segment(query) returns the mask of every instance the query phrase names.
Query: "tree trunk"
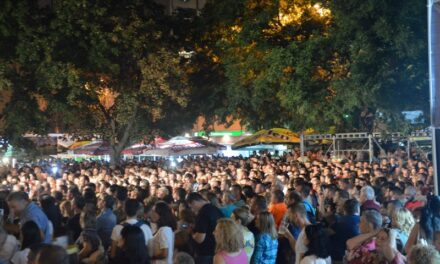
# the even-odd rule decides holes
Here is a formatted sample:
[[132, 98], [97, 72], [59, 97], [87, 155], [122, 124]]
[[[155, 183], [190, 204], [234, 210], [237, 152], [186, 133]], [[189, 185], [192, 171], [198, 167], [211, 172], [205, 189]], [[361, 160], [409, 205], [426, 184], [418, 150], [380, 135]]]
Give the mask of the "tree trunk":
[[121, 154], [122, 150], [119, 150], [116, 145], [111, 147], [110, 160], [110, 166], [114, 166], [113, 167], [119, 164], [121, 156]]

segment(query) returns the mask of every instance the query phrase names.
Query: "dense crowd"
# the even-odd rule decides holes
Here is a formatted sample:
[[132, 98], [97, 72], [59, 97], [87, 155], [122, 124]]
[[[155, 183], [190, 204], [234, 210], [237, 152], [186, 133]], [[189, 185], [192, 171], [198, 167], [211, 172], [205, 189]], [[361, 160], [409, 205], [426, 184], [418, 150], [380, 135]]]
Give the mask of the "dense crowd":
[[71, 162], [58, 162], [58, 170], [43, 166], [25, 166], [9, 169], [1, 179], [0, 194], [0, 212], [2, 219], [0, 230], [0, 263], [26, 264], [105, 263], [143, 264], [148, 263], [162, 264], [180, 263], [185, 264], [284, 263], [309, 264], [348, 263], [352, 264], [385, 263], [399, 264], [404, 263], [440, 263], [440, 198], [433, 195], [433, 169], [430, 161], [407, 159], [397, 156], [388, 156], [371, 163], [349, 159], [332, 160], [316, 152], [303, 159], [294, 152], [278, 157], [263, 153], [246, 158], [203, 157], [184, 159], [175, 167], [164, 161], [122, 162], [118, 167], [95, 161]]

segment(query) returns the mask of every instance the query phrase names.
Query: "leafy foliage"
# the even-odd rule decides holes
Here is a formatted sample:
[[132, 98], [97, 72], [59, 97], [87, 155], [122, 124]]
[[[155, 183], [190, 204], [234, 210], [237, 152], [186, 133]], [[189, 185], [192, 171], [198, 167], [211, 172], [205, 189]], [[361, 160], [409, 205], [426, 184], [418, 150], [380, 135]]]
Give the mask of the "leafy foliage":
[[286, 0], [269, 1], [261, 0], [242, 0], [238, 1], [212, 1], [205, 7], [202, 25], [204, 32], [199, 42], [200, 51], [216, 65], [219, 74], [223, 74], [225, 81], [220, 83], [226, 98], [219, 112], [231, 113], [253, 129], [284, 126], [297, 130], [313, 127], [318, 130], [326, 130], [333, 125], [339, 130], [364, 129], [361, 113], [368, 110], [376, 115], [376, 120], [388, 125], [389, 129], [400, 128], [403, 120], [402, 110], [427, 110], [428, 91], [427, 66], [426, 9], [424, 3], [417, 1], [318, 1], [304, 0], [300, 1]]
[[[125, 1], [90, 1], [84, 0], [74, 1], [61, 0], [53, 2], [52, 6], [42, 7], [31, 4], [26, 1], [5, 1], [15, 11], [8, 17], [6, 10], [0, 17], [13, 18], [17, 25], [18, 34], [8, 53], [11, 57], [3, 56], [3, 67], [7, 69], [5, 81], [12, 91], [12, 98], [5, 111], [5, 135], [11, 138], [24, 132], [33, 131], [39, 133], [46, 132], [51, 121], [58, 120], [62, 131], [74, 133], [98, 134], [111, 142], [113, 155], [116, 159], [121, 151], [131, 142], [151, 133], [166, 133], [164, 124], [170, 115], [177, 126], [182, 122], [188, 122], [189, 116], [182, 114], [186, 118], [176, 119], [175, 114], [181, 112], [187, 106], [189, 94], [185, 69], [181, 64], [175, 48], [170, 45], [167, 36], [168, 29], [164, 23], [161, 10], [152, 3], [139, 0]], [[6, 40], [0, 46], [7, 46]], [[9, 29], [8, 24], [3, 27]]]

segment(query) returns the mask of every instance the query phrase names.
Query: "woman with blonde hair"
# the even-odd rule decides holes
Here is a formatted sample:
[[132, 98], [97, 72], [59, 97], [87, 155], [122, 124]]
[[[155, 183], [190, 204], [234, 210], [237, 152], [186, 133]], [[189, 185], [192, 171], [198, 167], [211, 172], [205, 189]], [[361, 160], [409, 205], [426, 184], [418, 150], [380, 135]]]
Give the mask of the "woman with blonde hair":
[[440, 263], [440, 255], [439, 253], [434, 247], [425, 245], [414, 245], [408, 255], [407, 262], [409, 264], [416, 264], [420, 263], [427, 264], [435, 264]]
[[244, 207], [239, 207], [241, 208], [236, 208], [233, 212], [231, 217], [239, 227], [243, 235], [244, 241], [244, 248], [248, 257], [248, 262], [250, 262], [250, 260], [254, 251], [255, 245], [255, 238], [253, 234], [247, 227], [250, 221], [250, 214], [249, 209], [248, 209]]
[[415, 220], [412, 214], [408, 209], [404, 208], [400, 208], [395, 210], [392, 214], [391, 219], [391, 226], [396, 230], [397, 234], [397, 239], [399, 239], [402, 243], [402, 247], [404, 248], [408, 239], [408, 237], [412, 229], [415, 224]]
[[214, 264], [240, 264], [247, 263], [248, 259], [245, 250], [244, 251], [243, 235], [239, 227], [232, 219], [226, 218], [222, 218], [217, 221], [217, 225], [214, 231], [214, 235], [216, 242], [216, 253], [214, 257]]
[[274, 219], [271, 213], [265, 211], [258, 214], [256, 220], [256, 224], [257, 228], [260, 232], [256, 239], [256, 243], [254, 253], [251, 260], [251, 264], [274, 264], [276, 260], [278, 247], [278, 236], [276, 228]]

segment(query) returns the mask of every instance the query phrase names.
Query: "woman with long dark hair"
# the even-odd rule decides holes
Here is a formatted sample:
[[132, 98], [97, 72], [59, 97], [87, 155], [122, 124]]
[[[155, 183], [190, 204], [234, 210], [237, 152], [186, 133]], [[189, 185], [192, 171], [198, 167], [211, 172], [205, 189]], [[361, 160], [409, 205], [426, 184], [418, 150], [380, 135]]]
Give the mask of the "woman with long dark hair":
[[307, 247], [308, 249], [305, 254], [300, 263], [301, 264], [323, 263], [330, 264], [331, 262], [330, 252], [329, 245], [329, 241], [328, 237], [323, 228], [321, 224], [316, 224], [314, 225], [309, 225], [305, 227], [305, 233], [308, 242]]
[[42, 243], [42, 238], [40, 230], [37, 224], [33, 221], [28, 221], [21, 226], [20, 232], [21, 250], [15, 253], [11, 260], [11, 263], [16, 264], [28, 264], [28, 255], [30, 251], [30, 247], [37, 244]]
[[435, 232], [440, 230], [440, 196], [429, 196], [427, 203], [422, 209], [419, 223], [415, 224], [412, 229], [405, 247], [405, 252], [410, 252], [412, 247], [417, 244], [421, 244], [425, 245], [429, 244], [433, 244], [434, 236]]
[[40, 203], [43, 211], [51, 222], [53, 227], [53, 235], [56, 237], [60, 233], [62, 225], [63, 216], [62, 216], [60, 208], [56, 205], [56, 203], [55, 199], [51, 196], [47, 195], [44, 195], [40, 197]]
[[143, 231], [138, 227], [134, 225], [128, 225], [123, 228], [121, 232], [122, 242], [122, 248], [117, 254], [116, 258], [111, 261], [111, 263], [118, 264], [122, 263], [125, 264], [150, 264], [150, 258], [148, 254], [147, 250], [145, 250], [145, 240]]
[[152, 222], [156, 223], [157, 227], [157, 230], [153, 237], [151, 250], [152, 248], [152, 263], [159, 264], [172, 264], [173, 260], [174, 242], [174, 230], [176, 230], [177, 222], [175, 217], [171, 209], [167, 203], [163, 202], [157, 202], [154, 206], [152, 211], [151, 218]]

